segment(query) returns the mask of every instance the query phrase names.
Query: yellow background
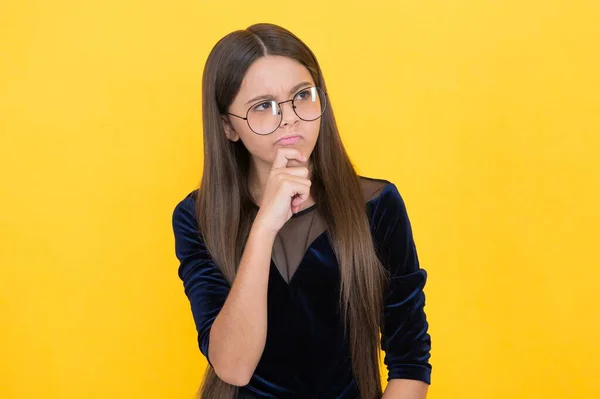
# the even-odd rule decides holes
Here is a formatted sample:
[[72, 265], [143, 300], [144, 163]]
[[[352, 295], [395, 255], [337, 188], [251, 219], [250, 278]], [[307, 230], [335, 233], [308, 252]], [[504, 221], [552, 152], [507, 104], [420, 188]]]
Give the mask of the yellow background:
[[433, 340], [432, 362], [434, 369], [429, 398], [587, 399], [600, 397], [599, 255], [600, 129], [600, 8], [595, 1], [477, 0], [429, 1], [331, 1], [272, 2], [175, 0], [44, 1], [4, 0], [0, 6], [0, 353], [0, 397], [5, 399], [192, 398], [206, 365], [198, 350], [191, 314], [177, 274], [170, 217], [175, 204], [196, 186], [201, 174], [201, 72], [212, 45], [227, 32], [260, 21], [279, 23], [295, 32], [311, 46], [321, 62], [345, 143], [360, 173], [394, 180], [407, 201], [423, 266], [430, 272], [426, 302]]

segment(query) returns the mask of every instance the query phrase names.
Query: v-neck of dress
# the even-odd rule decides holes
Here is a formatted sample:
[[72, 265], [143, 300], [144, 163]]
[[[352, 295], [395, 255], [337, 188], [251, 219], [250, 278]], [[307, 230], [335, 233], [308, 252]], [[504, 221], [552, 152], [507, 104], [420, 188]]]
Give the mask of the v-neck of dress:
[[296, 279], [296, 277], [301, 270], [303, 265], [306, 263], [307, 258], [311, 253], [313, 248], [317, 242], [321, 240], [327, 236], [327, 230], [325, 230], [322, 232], [313, 239], [307, 247], [296, 269], [287, 282], [285, 278], [280, 271], [275, 262], [271, 257], [271, 264], [270, 262], [271, 269], [271, 273], [275, 272], [277, 274], [277, 278], [282, 281], [285, 285], [289, 287], [293, 284]]

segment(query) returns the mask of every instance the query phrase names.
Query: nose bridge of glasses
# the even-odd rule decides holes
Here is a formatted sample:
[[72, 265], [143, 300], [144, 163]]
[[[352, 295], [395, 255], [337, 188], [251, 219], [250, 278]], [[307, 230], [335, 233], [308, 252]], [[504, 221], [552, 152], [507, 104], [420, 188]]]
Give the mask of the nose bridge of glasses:
[[[293, 102], [293, 98], [288, 100], [277, 103], [279, 110], [279, 111], [282, 115], [281, 116], [284, 121], [286, 118], [293, 118], [297, 117], [295, 110], [295, 106]], [[289, 104], [291, 112], [284, 112], [283, 109], [283, 105], [285, 104]]]

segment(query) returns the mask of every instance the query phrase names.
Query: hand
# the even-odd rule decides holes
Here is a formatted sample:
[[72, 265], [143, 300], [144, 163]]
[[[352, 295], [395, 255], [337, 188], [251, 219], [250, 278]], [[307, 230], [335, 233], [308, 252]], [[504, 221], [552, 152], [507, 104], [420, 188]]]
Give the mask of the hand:
[[297, 149], [291, 148], [279, 148], [277, 152], [263, 193], [261, 206], [254, 222], [259, 224], [264, 228], [276, 234], [299, 208], [302, 203], [309, 199], [311, 182], [308, 178], [309, 170], [304, 167], [287, 167], [289, 161], [294, 160], [301, 162], [306, 162], [307, 158], [300, 153]]

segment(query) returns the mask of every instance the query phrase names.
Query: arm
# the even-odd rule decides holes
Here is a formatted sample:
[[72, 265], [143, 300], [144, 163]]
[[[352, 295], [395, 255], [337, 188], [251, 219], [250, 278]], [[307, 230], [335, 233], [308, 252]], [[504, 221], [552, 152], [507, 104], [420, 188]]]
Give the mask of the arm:
[[272, 233], [262, 231], [253, 227], [243, 254], [234, 283], [230, 286], [222, 273], [210, 257], [203, 242], [196, 222], [193, 199], [188, 197], [177, 206], [173, 214], [173, 225], [176, 247], [176, 254], [180, 262], [179, 275], [183, 282], [185, 292], [190, 302], [198, 335], [199, 347], [219, 377], [229, 384], [242, 386], [248, 383], [261, 357], [266, 340], [267, 322], [267, 290], [270, 259], [274, 237]]
[[247, 385], [254, 372], [263, 352], [266, 341], [267, 329], [267, 292], [271, 254], [274, 236], [253, 227], [251, 231], [234, 281], [229, 294], [221, 310], [215, 320], [210, 333], [209, 357], [217, 374], [222, 379], [234, 385], [242, 386]]
[[428, 391], [428, 384], [421, 381], [405, 379], [391, 379], [386, 388], [382, 399], [425, 399]]
[[265, 347], [267, 331], [267, 300], [269, 275], [273, 243], [278, 232], [303, 203], [309, 199], [311, 182], [308, 178], [309, 170], [304, 167], [287, 167], [289, 160], [304, 162], [309, 160], [296, 149], [279, 148], [277, 152], [263, 192], [260, 207], [250, 232], [233, 282], [230, 286], [223, 274], [211, 258], [201, 238], [195, 215], [195, 202], [192, 195], [180, 202], [174, 211], [173, 220], [177, 256], [180, 261], [179, 276], [183, 281], [186, 294], [190, 301], [198, 334], [200, 348], [219, 378], [232, 385], [244, 386], [248, 384], [259, 362]]
[[428, 324], [424, 310], [425, 302], [424, 288], [427, 277], [426, 271], [420, 268], [409, 219], [403, 200], [394, 185], [389, 184], [383, 191], [374, 205], [373, 214], [374, 237], [383, 266], [390, 272], [390, 282], [385, 294], [383, 319], [381, 328], [382, 336], [381, 346], [385, 353], [384, 362], [388, 370], [388, 386], [384, 394], [384, 399], [424, 399], [427, 392], [427, 388], [430, 383], [431, 367], [429, 362], [431, 343], [428, 331]]

